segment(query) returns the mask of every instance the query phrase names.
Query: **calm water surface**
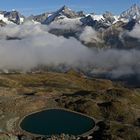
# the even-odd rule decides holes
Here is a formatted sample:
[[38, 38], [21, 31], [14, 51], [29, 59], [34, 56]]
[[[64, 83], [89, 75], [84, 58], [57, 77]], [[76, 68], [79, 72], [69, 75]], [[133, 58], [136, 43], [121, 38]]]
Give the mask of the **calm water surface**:
[[83, 115], [60, 109], [49, 109], [51, 110], [46, 110], [32, 114], [24, 118], [21, 123], [20, 126], [22, 129], [28, 132], [41, 135], [49, 135], [65, 133], [65, 134], [80, 135], [90, 130], [94, 127], [95, 124], [93, 119], [90, 118]]

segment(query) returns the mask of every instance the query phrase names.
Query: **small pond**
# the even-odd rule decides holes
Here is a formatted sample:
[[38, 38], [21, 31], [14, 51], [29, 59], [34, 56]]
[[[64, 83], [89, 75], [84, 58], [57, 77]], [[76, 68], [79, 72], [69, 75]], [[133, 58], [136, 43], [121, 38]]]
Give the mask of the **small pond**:
[[21, 121], [20, 125], [21, 129], [30, 133], [36, 134], [39, 135], [48, 135], [46, 136], [54, 135], [58, 135], [63, 133], [71, 135], [81, 135], [89, 131], [94, 128], [95, 124], [94, 120], [91, 118], [84, 115], [73, 112], [67, 110], [61, 109], [47, 109], [49, 110], [44, 110], [27, 116]]

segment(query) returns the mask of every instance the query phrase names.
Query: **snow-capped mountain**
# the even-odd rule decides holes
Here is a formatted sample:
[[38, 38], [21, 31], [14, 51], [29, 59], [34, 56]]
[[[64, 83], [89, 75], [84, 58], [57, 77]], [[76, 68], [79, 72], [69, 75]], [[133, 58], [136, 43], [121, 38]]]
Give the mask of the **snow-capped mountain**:
[[34, 15], [36, 16], [30, 15], [32, 16], [28, 17], [29, 20], [33, 20], [40, 23], [44, 23], [46, 20], [51, 14], [52, 13], [47, 12], [39, 15]]
[[39, 23], [48, 25], [54, 22], [62, 23], [66, 24], [68, 21], [68, 23], [72, 22], [72, 24], [77, 24], [77, 22], [80, 26], [82, 24], [85, 26], [93, 26], [97, 27], [98, 25], [99, 24], [102, 28], [102, 26], [106, 28], [111, 26], [114, 24], [115, 24], [120, 21], [124, 23], [127, 23], [131, 21], [132, 20], [136, 20], [137, 23], [140, 23], [140, 8], [135, 4], [130, 7], [130, 8], [123, 12], [119, 15], [114, 15], [110, 12], [108, 12], [108, 11], [104, 13], [99, 15], [94, 13], [89, 14], [85, 14], [83, 11], [77, 12], [76, 12], [68, 7], [66, 6], [61, 7], [61, 8], [54, 12], [45, 12], [41, 14], [37, 15], [33, 15], [29, 17], [25, 17], [15, 10], [9, 11], [11, 12], [4, 11], [0, 11], [0, 21], [1, 21], [6, 24], [21, 24], [25, 22], [23, 21], [31, 20]]
[[25, 17], [18, 12], [19, 11], [14, 10], [10, 11], [6, 12], [8, 11], [0, 11], [0, 20], [4, 22], [6, 24], [18, 24], [18, 25], [23, 23], [25, 18]]
[[119, 18], [119, 20], [123, 21], [124, 22], [128, 22], [132, 20], [137, 20], [139, 23], [140, 19], [140, 8], [135, 4], [133, 5], [128, 9], [126, 11], [122, 12]]
[[[42, 24], [50, 27], [49, 28], [48, 31], [53, 34], [60, 36], [69, 37], [74, 37], [78, 39], [78, 34], [81, 34], [86, 28], [90, 26], [98, 35], [99, 36], [100, 44], [92, 44], [92, 40], [90, 43], [89, 41], [90, 46], [98, 46], [102, 47], [106, 46], [118, 48], [118, 47], [122, 46], [122, 48], [126, 47], [130, 47], [135, 46], [140, 46], [140, 44], [138, 40], [128, 36], [123, 36], [123, 33], [126, 33], [132, 30], [136, 24], [140, 24], [140, 8], [135, 4], [130, 7], [130, 8], [123, 12], [119, 15], [114, 15], [110, 12], [108, 11], [104, 13], [99, 15], [94, 13], [86, 14], [83, 11], [77, 12], [71, 9], [66, 6], [64, 6], [54, 12], [45, 12], [41, 14], [37, 15], [33, 15], [28, 17], [25, 17], [15, 10], [9, 11], [11, 12], [4, 11], [0, 11], [0, 26], [5, 26], [8, 24], [18, 24], [16, 25], [23, 24], [27, 21], [31, 21], [34, 24]], [[85, 44], [88, 45], [88, 43]]]
[[46, 24], [48, 24], [54, 21], [62, 20], [66, 18], [72, 19], [84, 16], [84, 13], [82, 12], [76, 12], [65, 6], [64, 6], [58, 10], [57, 11], [52, 13], [48, 15], [48, 19], [47, 17], [46, 20], [43, 22]]
[[[66, 6], [64, 6], [62, 7], [56, 11], [54, 12], [46, 12], [42, 14], [33, 16], [29, 16], [31, 17], [27, 18], [33, 20], [42, 24], [47, 24], [47, 25], [53, 22], [61, 22], [59, 23], [65, 22], [63, 23], [69, 22], [67, 23], [72, 22], [78, 20], [76, 19], [84, 16], [85, 16], [83, 12], [82, 11], [76, 12], [72, 10]], [[81, 19], [77, 19], [79, 20]]]
[[107, 24], [108, 25], [114, 24], [114, 23], [118, 21], [118, 16], [114, 16], [111, 12], [107, 11], [101, 15], [94, 14], [90, 14], [93, 19], [93, 20], [100, 21], [101, 21]]
[[86, 14], [82, 11], [78, 12], [76, 12], [66, 6], [64, 6], [62, 7], [55, 12], [47, 12], [36, 16], [32, 16], [32, 19], [35, 21], [39, 22], [43, 24], [47, 24], [47, 25], [52, 23], [55, 22], [63, 24], [64, 23], [65, 25], [68, 21], [69, 24], [70, 22], [81, 25], [82, 24], [86, 26], [86, 25], [91, 26], [95, 24], [97, 23], [95, 22], [98, 22], [104, 26], [109, 26], [113, 24], [118, 21], [118, 16], [113, 16], [113, 14], [109, 12], [107, 12], [102, 15], [90, 14]]

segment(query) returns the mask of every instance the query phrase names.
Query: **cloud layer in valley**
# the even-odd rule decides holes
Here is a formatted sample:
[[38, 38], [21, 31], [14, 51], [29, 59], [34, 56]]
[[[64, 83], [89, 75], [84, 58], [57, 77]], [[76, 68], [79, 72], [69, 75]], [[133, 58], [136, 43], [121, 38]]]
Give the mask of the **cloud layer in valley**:
[[129, 36], [140, 39], [140, 25], [138, 24], [136, 24], [133, 30], [128, 33]]
[[[51, 34], [47, 32], [48, 28], [46, 26], [40, 25], [32, 25], [31, 23], [27, 23], [24, 25], [18, 25], [20, 26], [13, 25], [9, 25], [0, 29], [0, 69], [4, 69], [2, 68], [9, 69], [21, 69], [28, 70], [39, 65], [45, 65], [52, 64], [57, 65], [61, 63], [65, 63], [68, 65], [79, 65], [82, 61], [82, 63], [88, 60], [87, 58], [91, 53], [89, 49], [88, 49], [78, 41], [74, 38], [71, 38], [67, 39], [61, 36], [59, 37], [55, 35]], [[8, 38], [12, 38], [12, 40], [5, 40]]]
[[[123, 75], [135, 74], [135, 73], [140, 75], [140, 51], [134, 49], [132, 50], [128, 50], [106, 49], [97, 50], [95, 49], [91, 49], [81, 44], [81, 42], [74, 38], [65, 38], [61, 36], [57, 36], [49, 33], [47, 28], [49, 27], [38, 24], [34, 25], [31, 23], [27, 23], [18, 26], [14, 25], [8, 25], [5, 27], [0, 28], [0, 69], [17, 69], [27, 71], [39, 65], [54, 65], [65, 64], [69, 66], [69, 67], [78, 68], [89, 71], [93, 73], [108, 72], [114, 77], [119, 77]], [[80, 35], [81, 40], [89, 41], [93, 38], [98, 39], [95, 32], [89, 27]]]
[[88, 26], [87, 27], [86, 26], [81, 34], [80, 33], [79, 39], [85, 43], [88, 44], [86, 43], [90, 43], [101, 42], [101, 41], [98, 36], [97, 33], [92, 27]]

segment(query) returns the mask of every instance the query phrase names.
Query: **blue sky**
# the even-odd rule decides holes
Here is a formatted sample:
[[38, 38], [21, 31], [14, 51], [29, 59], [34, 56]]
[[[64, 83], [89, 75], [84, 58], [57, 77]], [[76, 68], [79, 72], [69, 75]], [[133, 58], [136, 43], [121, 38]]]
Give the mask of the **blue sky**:
[[15, 9], [26, 15], [35, 14], [41, 13], [47, 11], [53, 11], [59, 8], [64, 5], [66, 5], [70, 7], [70, 8], [78, 11], [80, 10], [84, 10], [85, 12], [89, 12], [102, 13], [105, 11], [111, 11], [115, 14], [118, 14], [126, 9], [135, 3], [139, 5], [140, 7], [140, 0], [0, 0], [0, 10], [10, 10]]

